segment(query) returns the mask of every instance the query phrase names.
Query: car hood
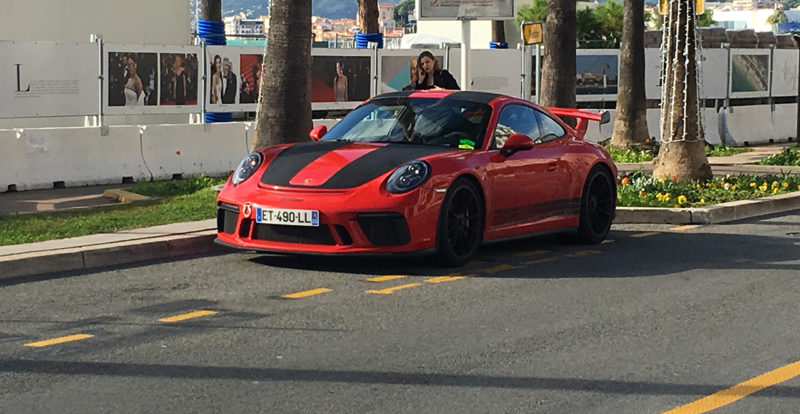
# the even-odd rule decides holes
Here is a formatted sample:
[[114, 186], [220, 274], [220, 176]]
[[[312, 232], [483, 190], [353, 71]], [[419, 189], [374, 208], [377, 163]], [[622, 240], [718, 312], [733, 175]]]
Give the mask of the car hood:
[[429, 146], [394, 143], [361, 143], [345, 141], [320, 141], [296, 144], [285, 148], [277, 154], [267, 167], [261, 178], [261, 182], [268, 185], [289, 186], [328, 189], [339, 189], [356, 187], [374, 179], [410, 161], [439, 153], [457, 151], [453, 148], [436, 146]]

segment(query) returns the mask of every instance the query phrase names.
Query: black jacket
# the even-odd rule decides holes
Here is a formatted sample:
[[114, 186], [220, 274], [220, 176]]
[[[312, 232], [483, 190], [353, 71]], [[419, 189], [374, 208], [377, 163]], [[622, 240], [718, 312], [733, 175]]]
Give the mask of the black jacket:
[[[447, 70], [435, 70], [433, 74], [434, 80], [434, 85], [445, 89], [461, 90], [455, 79]], [[424, 78], [420, 79], [418, 83], [414, 86], [416, 90], [428, 89], [432, 89], [433, 87], [427, 84], [427, 74]]]

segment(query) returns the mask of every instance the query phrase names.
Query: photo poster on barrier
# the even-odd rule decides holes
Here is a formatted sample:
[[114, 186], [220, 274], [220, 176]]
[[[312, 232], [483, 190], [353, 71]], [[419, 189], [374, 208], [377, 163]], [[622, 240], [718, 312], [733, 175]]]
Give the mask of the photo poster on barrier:
[[206, 103], [206, 110], [210, 112], [255, 112], [257, 108], [258, 94], [263, 68], [263, 47], [207, 46], [206, 54], [207, 58]]
[[312, 54], [311, 79], [311, 90], [312, 110], [320, 110], [353, 109], [361, 103], [374, 95], [372, 76], [372, 60], [375, 52], [369, 49], [333, 50], [315, 50]]
[[578, 49], [576, 56], [576, 95], [577, 101], [616, 101], [618, 86], [619, 60], [619, 50], [613, 49]]
[[798, 96], [798, 59], [800, 52], [798, 49], [774, 49], [773, 54], [772, 96], [780, 97], [783, 96]]
[[[388, 50], [381, 53], [379, 61], [379, 71], [381, 80], [378, 93], [386, 93], [405, 90], [403, 89], [413, 89], [411, 82], [411, 76], [412, 66], [416, 65], [418, 54], [422, 51], [416, 50]], [[437, 51], [431, 51], [439, 63], [444, 62], [444, 54]]]
[[24, 42], [0, 41], [0, 53], [6, 63], [5, 69], [0, 72], [0, 118], [11, 118], [97, 115], [99, 111], [98, 103], [99, 85], [98, 77], [99, 73], [98, 45], [90, 43]]
[[770, 85], [770, 50], [756, 49], [731, 49], [730, 66], [730, 98], [768, 97]]
[[200, 75], [198, 59], [202, 56], [200, 47], [184, 46], [160, 47], [156, 46], [116, 45], [111, 44], [105, 46], [104, 60], [106, 80], [104, 98], [104, 111], [108, 114], [148, 114], [191, 113], [200, 111], [199, 99], [200, 91], [199, 83]]

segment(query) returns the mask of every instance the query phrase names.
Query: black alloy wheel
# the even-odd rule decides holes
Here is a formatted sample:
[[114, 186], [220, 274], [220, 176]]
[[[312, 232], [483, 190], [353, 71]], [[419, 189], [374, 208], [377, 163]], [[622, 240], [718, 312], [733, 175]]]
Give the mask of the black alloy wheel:
[[601, 166], [595, 166], [590, 172], [587, 177], [580, 202], [580, 223], [578, 231], [578, 241], [589, 244], [597, 244], [604, 240], [610, 230], [611, 224], [615, 215], [616, 199], [615, 187], [612, 178], [605, 168]]
[[472, 183], [464, 179], [458, 179], [449, 189], [442, 204], [439, 218], [438, 229], [439, 258], [441, 263], [447, 266], [461, 266], [467, 263], [477, 252], [482, 241], [484, 222], [484, 207], [482, 199], [478, 191]]

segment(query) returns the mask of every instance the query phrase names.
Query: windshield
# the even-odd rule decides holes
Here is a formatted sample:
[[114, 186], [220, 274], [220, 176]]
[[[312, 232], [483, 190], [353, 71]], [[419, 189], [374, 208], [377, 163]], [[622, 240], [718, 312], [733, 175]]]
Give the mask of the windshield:
[[322, 140], [342, 140], [358, 142], [393, 142], [425, 145], [444, 146], [469, 150], [481, 148], [491, 110], [488, 105], [463, 100], [444, 98], [440, 99], [399, 97], [373, 100], [352, 111], [326, 134]]

